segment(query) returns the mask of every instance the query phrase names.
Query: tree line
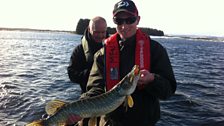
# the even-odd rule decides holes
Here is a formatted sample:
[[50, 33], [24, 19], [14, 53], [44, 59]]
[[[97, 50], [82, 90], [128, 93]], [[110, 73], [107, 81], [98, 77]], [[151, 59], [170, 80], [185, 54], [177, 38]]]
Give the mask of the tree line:
[[[85, 30], [88, 26], [90, 19], [80, 19], [77, 24], [75, 33], [78, 34], [83, 35], [83, 34]], [[160, 30], [150, 28], [140, 27], [139, 27], [142, 31], [149, 35], [158, 36], [164, 36], [164, 32]], [[116, 32], [116, 28], [107, 27], [107, 32], [110, 34], [114, 34]]]

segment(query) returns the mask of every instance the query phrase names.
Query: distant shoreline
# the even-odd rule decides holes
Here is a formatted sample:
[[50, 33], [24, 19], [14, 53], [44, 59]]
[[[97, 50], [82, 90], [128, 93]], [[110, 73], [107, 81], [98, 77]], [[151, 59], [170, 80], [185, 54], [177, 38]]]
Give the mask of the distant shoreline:
[[53, 30], [43, 29], [39, 29], [25, 28], [4, 28], [0, 27], [0, 31], [4, 30], [7, 31], [32, 31], [45, 32], [62, 32], [75, 33], [75, 31], [71, 31], [61, 30]]
[[[176, 37], [188, 39], [192, 39], [203, 40], [216, 40], [224, 42], [224, 37], [210, 36], [206, 36], [194, 35], [196, 36], [192, 35], [166, 35], [166, 34], [162, 37]], [[24, 28], [6, 28], [0, 27], [0, 31], [4, 31], [2, 30], [9, 31], [29, 31], [44, 32], [62, 32], [67, 33], [78, 34], [74, 31], [58, 30], [52, 30], [44, 29], [40, 29]]]

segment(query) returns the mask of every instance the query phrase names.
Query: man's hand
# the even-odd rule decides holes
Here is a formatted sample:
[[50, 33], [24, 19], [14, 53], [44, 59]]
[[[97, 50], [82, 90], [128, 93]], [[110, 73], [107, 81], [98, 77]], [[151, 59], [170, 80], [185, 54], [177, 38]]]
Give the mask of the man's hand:
[[153, 79], [155, 78], [153, 73], [150, 73], [148, 70], [144, 69], [140, 71], [140, 77], [138, 81], [138, 87], [139, 89], [143, 89], [145, 86], [155, 80]]

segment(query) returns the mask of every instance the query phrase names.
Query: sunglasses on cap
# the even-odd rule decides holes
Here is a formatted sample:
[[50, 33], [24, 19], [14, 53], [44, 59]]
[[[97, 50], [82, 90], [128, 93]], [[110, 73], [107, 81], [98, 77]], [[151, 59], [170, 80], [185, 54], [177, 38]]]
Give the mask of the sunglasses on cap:
[[134, 17], [122, 18], [113, 17], [113, 22], [118, 25], [121, 25], [125, 23], [128, 24], [133, 24], [137, 19], [137, 17], [133, 16]]

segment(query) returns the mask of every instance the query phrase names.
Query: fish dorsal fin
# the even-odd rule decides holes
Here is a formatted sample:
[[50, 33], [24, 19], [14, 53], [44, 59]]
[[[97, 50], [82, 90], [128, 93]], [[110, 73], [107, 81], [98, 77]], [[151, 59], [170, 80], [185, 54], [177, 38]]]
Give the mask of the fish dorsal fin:
[[49, 102], [48, 102], [45, 108], [45, 110], [48, 115], [52, 115], [56, 113], [58, 110], [66, 104], [68, 103], [58, 100], [54, 100]]

